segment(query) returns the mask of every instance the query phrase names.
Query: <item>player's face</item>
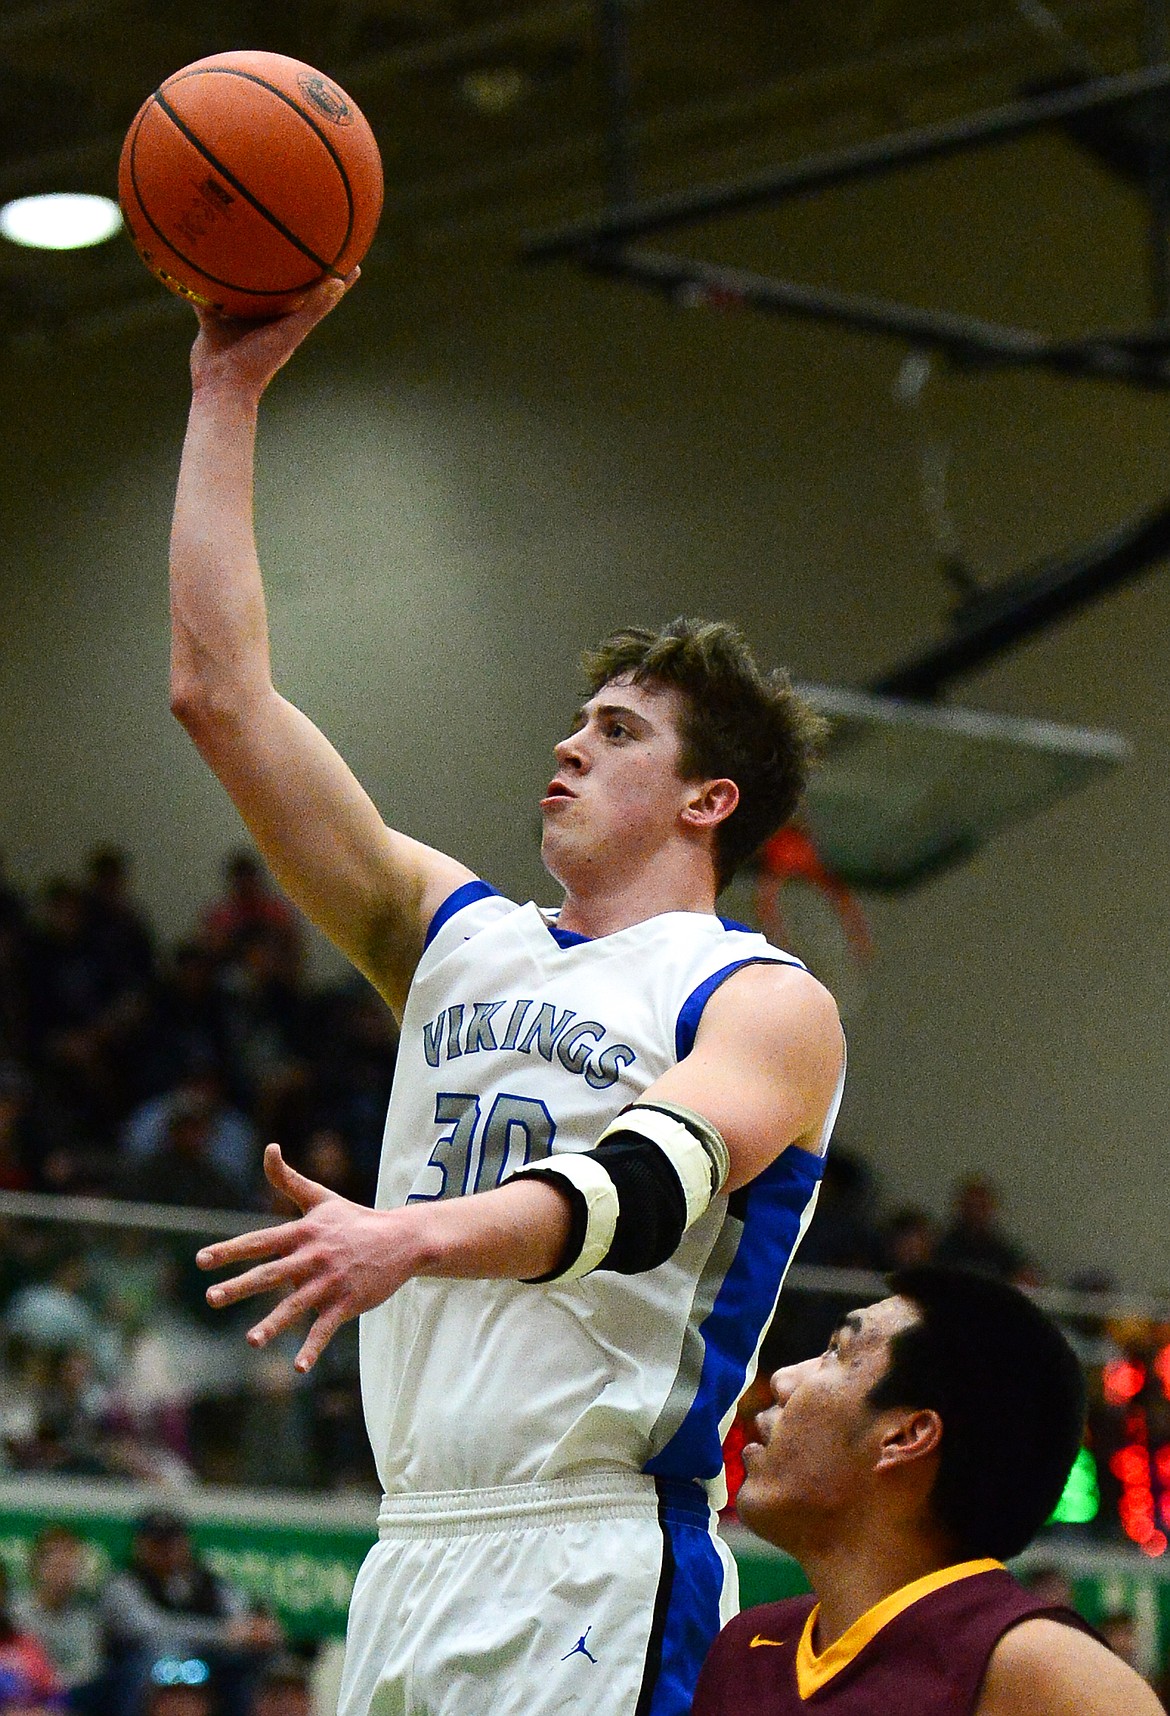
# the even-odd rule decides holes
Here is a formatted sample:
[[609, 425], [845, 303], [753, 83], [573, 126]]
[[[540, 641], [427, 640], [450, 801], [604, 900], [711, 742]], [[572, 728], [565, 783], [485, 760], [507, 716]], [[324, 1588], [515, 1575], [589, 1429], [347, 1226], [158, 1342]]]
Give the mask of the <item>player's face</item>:
[[637, 684], [625, 677], [609, 682], [581, 708], [571, 733], [555, 747], [557, 771], [541, 804], [544, 826], [542, 855], [549, 871], [567, 885], [588, 885], [591, 870], [598, 878], [618, 859], [625, 868], [667, 841], [678, 829], [681, 814], [696, 795], [696, 783], [684, 781], [679, 771], [681, 748], [679, 726], [684, 707], [680, 693], [673, 687]]
[[735, 1504], [743, 1520], [760, 1536], [794, 1553], [829, 1549], [841, 1541], [865, 1499], [865, 1477], [872, 1471], [887, 1420], [868, 1403], [869, 1393], [887, 1370], [892, 1338], [919, 1318], [915, 1307], [898, 1296], [846, 1316], [820, 1357], [776, 1371], [770, 1382], [774, 1404], [756, 1416], [756, 1438], [744, 1447], [745, 1480]]

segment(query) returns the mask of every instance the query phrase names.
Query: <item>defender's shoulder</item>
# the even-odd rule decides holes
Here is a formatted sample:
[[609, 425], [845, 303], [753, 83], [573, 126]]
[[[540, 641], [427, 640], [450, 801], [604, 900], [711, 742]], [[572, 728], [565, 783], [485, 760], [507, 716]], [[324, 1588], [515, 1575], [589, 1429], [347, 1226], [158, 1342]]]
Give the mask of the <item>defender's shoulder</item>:
[[1005, 1633], [993, 1650], [974, 1716], [1164, 1716], [1161, 1702], [1143, 1679], [1097, 1638], [1073, 1625], [1046, 1615], [1022, 1620]]

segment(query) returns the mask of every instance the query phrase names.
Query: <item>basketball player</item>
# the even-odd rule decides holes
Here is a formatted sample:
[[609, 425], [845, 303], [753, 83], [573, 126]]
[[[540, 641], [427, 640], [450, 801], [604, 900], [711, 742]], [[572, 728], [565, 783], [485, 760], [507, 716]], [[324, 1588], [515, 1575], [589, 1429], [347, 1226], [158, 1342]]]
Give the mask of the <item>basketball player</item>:
[[268, 381], [342, 290], [327, 284], [288, 318], [256, 327], [202, 318], [172, 538], [173, 708], [231, 795], [281, 884], [379, 990], [401, 1019], [402, 1035], [374, 1210], [359, 1207], [296, 1174], [270, 1145], [266, 1172], [302, 1208], [302, 1220], [206, 1248], [203, 1267], [247, 1266], [207, 1294], [215, 1306], [274, 1289], [280, 1299], [248, 1335], [260, 1347], [305, 1315], [312, 1322], [295, 1363], [307, 1371], [341, 1322], [362, 1312], [363, 1400], [385, 1497], [375, 1546], [355, 1586], [341, 1709], [450, 1716], [590, 1710], [597, 1716], [682, 1716], [708, 1643], [735, 1604], [733, 1563], [713, 1531], [721, 1473], [720, 1443], [813, 1205], [843, 1078], [842, 1034], [832, 999], [794, 959], [715, 915], [715, 897], [732, 869], [792, 812], [820, 725], [781, 676], [762, 675], [729, 626], [618, 633], [591, 658], [592, 692], [556, 753], [555, 775], [543, 802], [545, 863], [564, 891], [559, 913], [506, 901], [457, 861], [391, 829], [322, 734], [274, 689], [250, 509], [257, 404]]
[[775, 1404], [758, 1416], [758, 1440], [745, 1448], [746, 1477], [736, 1504], [745, 1524], [801, 1562], [815, 1594], [746, 1610], [724, 1629], [702, 1669], [694, 1716], [795, 1716], [806, 1711], [835, 1716], [1159, 1716], [1155, 1694], [1072, 1612], [1026, 1591], [1000, 1564], [1024, 1548], [1056, 1506], [1083, 1428], [1084, 1394], [1078, 1362], [1057, 1328], [1016, 1288], [979, 1276], [921, 1265], [893, 1276], [894, 1296], [845, 1318], [820, 1358], [778, 1371], [770, 1383]]

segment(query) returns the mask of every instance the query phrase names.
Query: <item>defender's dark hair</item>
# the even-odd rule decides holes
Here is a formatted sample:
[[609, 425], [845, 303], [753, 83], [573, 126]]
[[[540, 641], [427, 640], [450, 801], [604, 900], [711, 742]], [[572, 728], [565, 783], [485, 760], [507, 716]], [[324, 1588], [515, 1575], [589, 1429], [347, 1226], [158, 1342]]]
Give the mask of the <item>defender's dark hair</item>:
[[826, 723], [799, 697], [783, 669], [761, 670], [741, 633], [731, 624], [678, 618], [658, 631], [633, 627], [615, 633], [582, 657], [591, 694], [619, 676], [676, 688], [683, 696], [680, 769], [684, 779], [730, 778], [740, 790], [737, 808], [716, 829], [717, 884], [724, 888], [737, 868], [792, 816], [827, 730]]
[[963, 1558], [1006, 1558], [1021, 1552], [1057, 1505], [1080, 1443], [1085, 1418], [1085, 1388], [1080, 1364], [1060, 1329], [1025, 1293], [1000, 1281], [964, 1271], [923, 1264], [890, 1275], [890, 1288], [913, 1303], [921, 1319], [892, 1338], [889, 1368], [867, 1397], [874, 1408], [912, 1407], [936, 1410], [943, 1424], [938, 1473], [930, 1500], [936, 1517]]

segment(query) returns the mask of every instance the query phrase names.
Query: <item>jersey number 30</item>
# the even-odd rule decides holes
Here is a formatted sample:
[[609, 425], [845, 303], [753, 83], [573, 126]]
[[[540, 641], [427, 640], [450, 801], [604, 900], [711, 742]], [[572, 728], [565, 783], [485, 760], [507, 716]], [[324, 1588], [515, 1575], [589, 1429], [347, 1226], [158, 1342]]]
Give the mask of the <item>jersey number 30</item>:
[[440, 1093], [436, 1100], [434, 1121], [449, 1128], [436, 1140], [427, 1166], [407, 1199], [407, 1203], [452, 1198], [497, 1187], [512, 1172], [531, 1161], [548, 1157], [557, 1128], [543, 1101], [501, 1093], [497, 1095], [482, 1125], [479, 1097], [468, 1093]]

